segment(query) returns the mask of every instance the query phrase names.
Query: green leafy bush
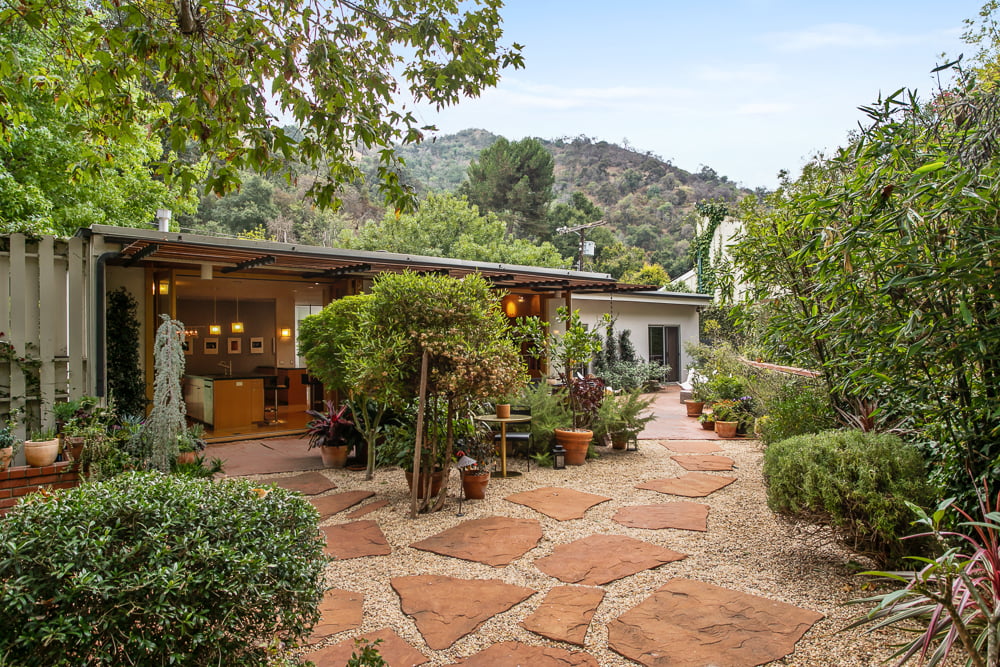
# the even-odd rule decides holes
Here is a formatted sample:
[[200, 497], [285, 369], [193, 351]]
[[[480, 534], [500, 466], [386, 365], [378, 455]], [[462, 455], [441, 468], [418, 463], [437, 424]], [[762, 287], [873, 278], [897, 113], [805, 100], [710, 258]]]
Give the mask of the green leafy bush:
[[278, 488], [255, 489], [249, 480], [228, 480], [218, 483], [156, 473], [131, 473], [49, 495], [36, 495], [10, 512], [0, 525], [0, 653], [13, 665], [141, 664], [146, 665], [268, 665], [268, 645], [276, 641], [293, 642], [307, 636], [318, 617], [317, 605], [323, 594], [324, 542], [317, 528], [317, 513], [301, 496]]
[[564, 428], [572, 422], [572, 416], [569, 410], [565, 389], [553, 392], [551, 387], [543, 382], [536, 385], [528, 385], [515, 400], [516, 404], [529, 407], [531, 411], [532, 453], [541, 453], [550, 451], [552, 447], [554, 438], [554, 428]]
[[760, 438], [765, 446], [793, 436], [819, 432], [834, 428], [837, 422], [827, 394], [816, 382], [795, 381], [784, 384], [777, 393], [765, 406], [766, 416], [759, 422]]
[[831, 525], [841, 541], [854, 550], [870, 555], [882, 562], [893, 562], [900, 556], [900, 538], [908, 534], [912, 513], [906, 502], [926, 507], [934, 501], [933, 489], [928, 482], [924, 461], [918, 450], [891, 434], [865, 433], [845, 430], [798, 436], [774, 443], [765, 452], [763, 470], [767, 486], [768, 505], [774, 511], [792, 520]]

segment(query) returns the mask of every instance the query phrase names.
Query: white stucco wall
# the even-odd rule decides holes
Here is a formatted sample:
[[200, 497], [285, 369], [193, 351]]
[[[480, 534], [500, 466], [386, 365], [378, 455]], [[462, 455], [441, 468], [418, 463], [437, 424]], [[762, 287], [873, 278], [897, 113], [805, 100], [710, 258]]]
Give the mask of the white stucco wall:
[[[616, 319], [616, 331], [630, 329], [632, 342], [639, 357], [649, 360], [649, 336], [648, 327], [652, 325], [675, 326], [679, 328], [679, 376], [682, 380], [690, 360], [684, 349], [686, 341], [698, 342], [699, 332], [699, 308], [708, 305], [712, 299], [708, 297], [689, 295], [673, 295], [667, 293], [660, 295], [616, 295], [612, 298], [605, 294], [574, 295], [572, 299], [573, 308], [580, 311], [581, 320], [591, 327], [597, 326], [604, 313], [611, 313]], [[548, 321], [556, 323], [556, 309], [565, 303], [562, 299], [551, 299], [549, 303]]]

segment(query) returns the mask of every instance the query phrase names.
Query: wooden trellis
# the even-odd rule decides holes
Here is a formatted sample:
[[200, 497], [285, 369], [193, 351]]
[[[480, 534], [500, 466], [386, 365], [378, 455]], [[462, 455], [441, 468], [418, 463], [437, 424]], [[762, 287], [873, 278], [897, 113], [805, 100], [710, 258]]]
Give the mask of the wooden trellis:
[[[55, 426], [51, 408], [57, 401], [82, 396], [87, 386], [87, 355], [90, 332], [87, 314], [87, 288], [89, 284], [84, 240], [79, 238], [65, 240], [49, 236], [33, 238], [20, 234], [0, 236], [0, 415], [6, 415], [12, 410], [22, 410], [32, 428], [49, 428]], [[23, 422], [19, 427], [19, 435], [24, 436], [25, 426]]]

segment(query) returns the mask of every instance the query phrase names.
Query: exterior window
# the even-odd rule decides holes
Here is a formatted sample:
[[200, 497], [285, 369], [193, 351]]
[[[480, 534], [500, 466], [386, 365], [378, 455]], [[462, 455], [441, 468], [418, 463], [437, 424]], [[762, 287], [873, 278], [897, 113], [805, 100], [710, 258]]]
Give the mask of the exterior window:
[[306, 366], [305, 358], [298, 356], [298, 345], [297, 345], [301, 320], [310, 315], [317, 314], [322, 310], [323, 306], [319, 305], [301, 305], [297, 304], [295, 307], [295, 322], [294, 339], [296, 347], [296, 367], [303, 368]]

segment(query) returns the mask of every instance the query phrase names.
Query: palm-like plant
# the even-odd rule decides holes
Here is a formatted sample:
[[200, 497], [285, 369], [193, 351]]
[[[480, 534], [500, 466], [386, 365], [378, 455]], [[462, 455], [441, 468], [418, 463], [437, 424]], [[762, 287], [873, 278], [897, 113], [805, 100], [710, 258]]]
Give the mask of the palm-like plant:
[[868, 614], [847, 629], [874, 622], [871, 630], [915, 620], [925, 623], [914, 639], [902, 645], [894, 655], [901, 665], [916, 655], [925, 665], [934, 666], [945, 660], [957, 641], [966, 650], [968, 664], [980, 667], [995, 667], [1000, 664], [1000, 494], [991, 502], [987, 487], [979, 496], [979, 517], [975, 518], [959, 508], [954, 508], [965, 520], [957, 526], [963, 530], [947, 531], [942, 529], [942, 521], [954, 498], [944, 500], [930, 516], [919, 507], [909, 504], [919, 517], [917, 523], [930, 529], [911, 538], [930, 537], [944, 552], [935, 559], [910, 557], [925, 566], [916, 572], [871, 572], [863, 573], [900, 582], [904, 587], [891, 592], [855, 601], [859, 603], [876, 602], [877, 606]]
[[308, 423], [309, 449], [326, 446], [339, 446], [348, 444], [347, 438], [350, 428], [354, 426], [354, 422], [345, 417], [349, 407], [345, 404], [338, 409], [332, 401], [325, 401], [326, 411], [307, 410], [308, 414], [314, 418]]

